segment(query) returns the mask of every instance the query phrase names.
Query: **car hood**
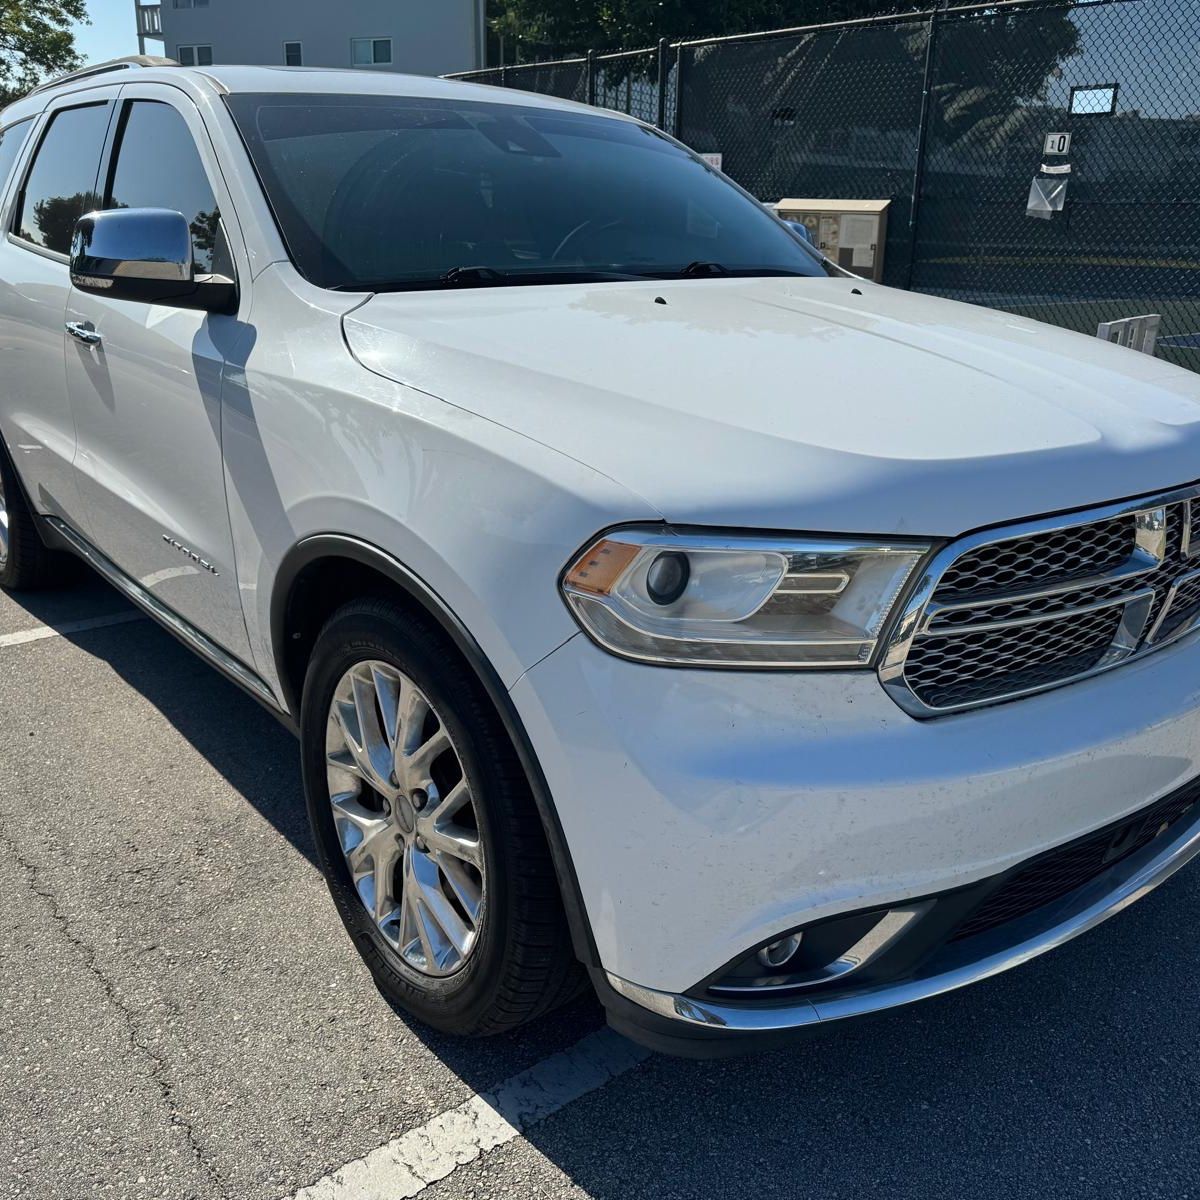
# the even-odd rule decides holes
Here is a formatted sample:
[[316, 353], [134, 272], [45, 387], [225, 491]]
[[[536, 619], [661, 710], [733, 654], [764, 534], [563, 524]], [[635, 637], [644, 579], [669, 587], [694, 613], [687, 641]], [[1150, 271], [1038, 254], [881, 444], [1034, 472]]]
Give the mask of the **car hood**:
[[846, 279], [773, 278], [495, 288], [376, 295], [344, 319], [349, 349], [366, 368], [506, 426], [593, 467], [640, 496], [656, 513], [675, 523], [854, 533], [950, 536], [989, 524], [1105, 502], [1171, 487], [1200, 477], [1200, 377], [1149, 357], [1016, 316]]

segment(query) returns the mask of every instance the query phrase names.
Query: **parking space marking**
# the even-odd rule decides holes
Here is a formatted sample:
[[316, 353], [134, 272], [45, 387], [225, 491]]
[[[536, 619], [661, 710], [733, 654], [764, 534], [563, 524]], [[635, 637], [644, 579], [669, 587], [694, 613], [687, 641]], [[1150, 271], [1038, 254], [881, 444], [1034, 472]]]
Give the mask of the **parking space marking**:
[[0, 635], [0, 649], [16, 646], [75, 633], [147, 619], [142, 613], [135, 611], [126, 611], [111, 615], [63, 623], [53, 626], [41, 625], [29, 630]]
[[580, 1097], [598, 1089], [644, 1061], [651, 1053], [607, 1029], [589, 1035], [572, 1047], [503, 1082], [493, 1091], [474, 1095], [463, 1104], [438, 1116], [295, 1194], [290, 1200], [405, 1200], [491, 1150], [510, 1141]]

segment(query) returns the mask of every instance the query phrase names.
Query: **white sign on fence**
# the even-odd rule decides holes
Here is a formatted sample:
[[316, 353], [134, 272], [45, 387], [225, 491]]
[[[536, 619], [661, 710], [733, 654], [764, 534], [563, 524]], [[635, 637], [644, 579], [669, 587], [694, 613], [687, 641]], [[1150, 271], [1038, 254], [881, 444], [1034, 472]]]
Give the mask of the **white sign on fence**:
[[1060, 156], [1065, 155], [1069, 152], [1071, 141], [1071, 134], [1067, 132], [1054, 132], [1046, 135], [1044, 145], [1044, 155], [1051, 156]]

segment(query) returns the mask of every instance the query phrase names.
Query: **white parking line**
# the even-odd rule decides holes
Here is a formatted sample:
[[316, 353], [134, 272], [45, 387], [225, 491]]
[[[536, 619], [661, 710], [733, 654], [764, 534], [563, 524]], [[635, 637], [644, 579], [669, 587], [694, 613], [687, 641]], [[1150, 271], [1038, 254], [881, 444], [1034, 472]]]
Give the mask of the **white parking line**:
[[295, 1194], [290, 1200], [401, 1200], [414, 1196], [484, 1153], [510, 1141], [581, 1096], [598, 1089], [645, 1060], [650, 1053], [607, 1029], [587, 1036], [576, 1045], [507, 1080], [492, 1092], [477, 1094], [463, 1104], [436, 1117]]
[[64, 623], [54, 626], [38, 626], [32, 629], [0, 635], [0, 649], [110, 626], [147, 619], [142, 613], [135, 611], [126, 611], [111, 615]]

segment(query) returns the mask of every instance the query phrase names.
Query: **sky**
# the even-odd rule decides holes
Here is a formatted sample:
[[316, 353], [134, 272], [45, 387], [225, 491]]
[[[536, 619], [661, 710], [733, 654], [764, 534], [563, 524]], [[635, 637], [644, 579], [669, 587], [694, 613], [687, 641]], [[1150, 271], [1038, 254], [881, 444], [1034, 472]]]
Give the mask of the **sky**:
[[[136, 23], [132, 0], [86, 0], [91, 24], [76, 26], [76, 41], [80, 54], [88, 64], [137, 53]], [[146, 47], [149, 53], [161, 53], [160, 43], [152, 42]]]

